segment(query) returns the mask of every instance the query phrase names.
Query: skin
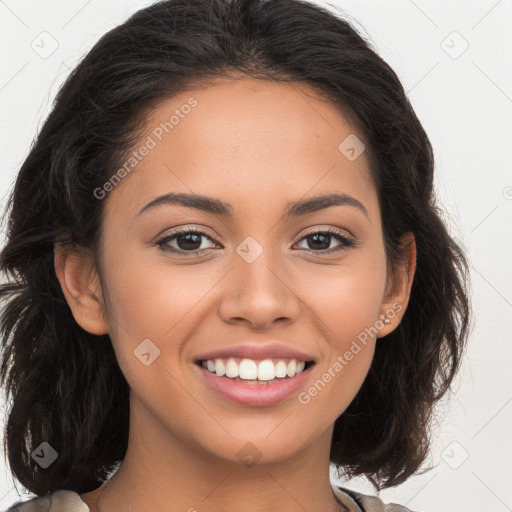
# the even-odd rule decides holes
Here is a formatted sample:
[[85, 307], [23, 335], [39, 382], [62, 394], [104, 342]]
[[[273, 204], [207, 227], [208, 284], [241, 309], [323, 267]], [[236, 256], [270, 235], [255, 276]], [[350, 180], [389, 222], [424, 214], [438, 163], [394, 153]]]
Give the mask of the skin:
[[[403, 251], [404, 261], [393, 273], [387, 271], [380, 213], [375, 187], [370, 179], [365, 152], [352, 162], [337, 149], [340, 142], [355, 131], [337, 108], [315, 96], [315, 91], [302, 84], [279, 83], [246, 78], [237, 80], [219, 80], [213, 85], [184, 93], [158, 105], [140, 142], [193, 95], [199, 104], [103, 199], [106, 208], [98, 264], [87, 254], [57, 246], [54, 268], [77, 324], [93, 334], [109, 333], [121, 368], [131, 388], [129, 446], [122, 467], [108, 485], [80, 496], [94, 512], [99, 491], [101, 512], [145, 510], [150, 502], [152, 511], [184, 510], [253, 512], [344, 509], [333, 495], [329, 480], [329, 453], [334, 421], [345, 410], [361, 386], [368, 371], [376, 343], [398, 326], [408, 304], [416, 260], [414, 238], [409, 233], [403, 240], [411, 242]], [[275, 340], [311, 354], [316, 358], [305, 391], [327, 371], [365, 328], [372, 326], [395, 304], [395, 316], [379, 332], [306, 406], [294, 395], [272, 407], [244, 407], [219, 396], [199, 377], [193, 361], [200, 353], [250, 340], [265, 344]], [[137, 216], [139, 210], [157, 196], [171, 191], [203, 194], [232, 204], [233, 219], [176, 205], [162, 205]], [[288, 202], [334, 192], [345, 193], [362, 202], [369, 216], [351, 205], [336, 206], [287, 220], [281, 219]], [[165, 235], [188, 225], [206, 233], [200, 240], [203, 254], [192, 256], [167, 253], [154, 244]], [[329, 254], [323, 248], [339, 247], [342, 242], [331, 236], [323, 246], [305, 235], [333, 227], [357, 241], [357, 246]], [[132, 354], [146, 337], [159, 347], [160, 356], [148, 367]], [[262, 255], [248, 264], [235, 250], [250, 235], [263, 247]], [[253, 466], [244, 465], [237, 452], [249, 442], [255, 446], [260, 460]], [[168, 243], [177, 250], [189, 248], [183, 238]]]

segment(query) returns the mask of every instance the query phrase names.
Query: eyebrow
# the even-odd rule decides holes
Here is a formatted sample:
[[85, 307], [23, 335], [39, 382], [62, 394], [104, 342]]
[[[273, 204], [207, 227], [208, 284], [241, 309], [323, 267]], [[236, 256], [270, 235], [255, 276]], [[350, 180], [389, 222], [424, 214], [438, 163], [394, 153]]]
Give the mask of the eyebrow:
[[[179, 205], [213, 214], [231, 218], [233, 215], [233, 209], [231, 205], [217, 199], [197, 194], [181, 193], [173, 193], [171, 192], [160, 196], [154, 199], [147, 204], [138, 212], [137, 216], [149, 210], [161, 205]], [[282, 217], [285, 219], [291, 217], [295, 217], [311, 213], [335, 206], [351, 206], [361, 210], [369, 220], [369, 215], [367, 210], [363, 204], [352, 196], [342, 193], [334, 193], [322, 195], [307, 199], [288, 203]]]

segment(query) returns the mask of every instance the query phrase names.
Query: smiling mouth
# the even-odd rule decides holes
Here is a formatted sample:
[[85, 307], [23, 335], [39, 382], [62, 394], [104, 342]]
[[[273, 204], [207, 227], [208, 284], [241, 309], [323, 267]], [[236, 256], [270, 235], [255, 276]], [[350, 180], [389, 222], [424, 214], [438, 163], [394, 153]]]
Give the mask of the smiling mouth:
[[231, 357], [211, 360], [197, 360], [195, 364], [207, 370], [218, 377], [223, 377], [230, 380], [251, 384], [270, 384], [290, 379], [302, 373], [315, 365], [315, 361], [302, 361], [292, 358], [276, 358], [261, 360], [244, 359]]

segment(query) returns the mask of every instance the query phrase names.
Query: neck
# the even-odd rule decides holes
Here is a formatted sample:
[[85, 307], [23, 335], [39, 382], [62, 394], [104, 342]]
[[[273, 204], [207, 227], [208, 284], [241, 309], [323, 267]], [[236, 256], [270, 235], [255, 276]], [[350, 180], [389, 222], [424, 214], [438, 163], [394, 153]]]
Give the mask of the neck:
[[333, 494], [330, 482], [329, 467], [329, 456], [332, 427], [323, 432], [309, 446], [285, 459], [261, 464], [248, 465], [236, 460], [222, 459], [183, 439], [179, 439], [161, 425], [145, 408], [131, 407], [129, 440], [126, 455], [120, 468], [108, 483], [92, 492], [80, 496], [93, 512], [111, 512], [119, 510], [133, 512], [147, 509], [150, 503], [152, 512], [167, 512], [171, 502], [174, 510], [224, 512], [266, 512], [271, 509], [283, 512], [294, 512], [306, 510], [323, 510], [331, 512], [339, 512], [346, 509]]

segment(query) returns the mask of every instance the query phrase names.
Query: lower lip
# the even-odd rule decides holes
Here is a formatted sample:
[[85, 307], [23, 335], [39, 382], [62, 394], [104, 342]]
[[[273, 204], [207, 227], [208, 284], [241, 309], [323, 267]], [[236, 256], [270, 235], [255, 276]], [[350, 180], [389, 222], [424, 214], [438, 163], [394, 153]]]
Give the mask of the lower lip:
[[299, 374], [279, 381], [266, 384], [250, 384], [228, 378], [223, 376], [221, 377], [200, 366], [195, 364], [198, 370], [206, 380], [209, 385], [222, 396], [238, 404], [249, 406], [269, 406], [278, 404], [298, 391], [304, 384], [309, 375], [309, 371], [314, 365], [311, 366]]

